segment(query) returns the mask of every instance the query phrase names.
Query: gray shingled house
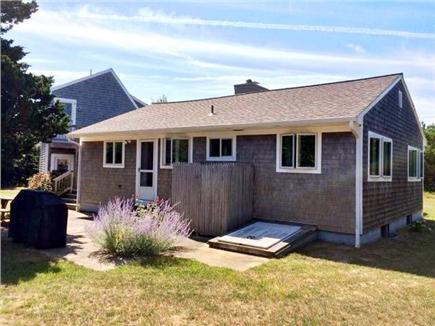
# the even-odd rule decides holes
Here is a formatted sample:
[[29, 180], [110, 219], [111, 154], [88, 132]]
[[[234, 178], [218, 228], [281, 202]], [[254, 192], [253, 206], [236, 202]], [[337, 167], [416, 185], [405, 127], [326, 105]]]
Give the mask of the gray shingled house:
[[384, 236], [422, 216], [424, 135], [402, 73], [368, 78], [323, 84], [272, 90], [254, 88], [245, 93], [206, 99], [155, 104], [117, 116], [70, 133], [71, 138], [80, 138], [78, 204], [81, 210], [94, 210], [113, 196], [136, 197], [141, 200], [152, 200], [157, 197], [178, 200], [187, 217], [200, 214], [202, 220], [195, 225], [196, 230], [206, 230], [209, 225], [219, 224], [212, 235], [219, 235], [249, 222], [251, 218], [268, 221], [315, 226], [319, 239], [352, 244], [358, 246]]
[[[52, 93], [55, 97], [55, 101], [59, 101], [64, 105], [64, 109], [70, 118], [71, 122], [70, 129], [72, 131], [142, 107], [146, 104], [128, 93], [126, 89], [118, 77], [112, 69], [108, 69], [52, 88]], [[40, 144], [40, 153], [39, 168], [40, 172], [44, 172], [57, 170], [61, 173], [71, 172], [74, 189], [76, 184], [76, 179], [73, 172], [76, 171], [79, 144], [77, 139], [71, 139], [64, 135], [58, 135], [49, 143], [44, 143]]]

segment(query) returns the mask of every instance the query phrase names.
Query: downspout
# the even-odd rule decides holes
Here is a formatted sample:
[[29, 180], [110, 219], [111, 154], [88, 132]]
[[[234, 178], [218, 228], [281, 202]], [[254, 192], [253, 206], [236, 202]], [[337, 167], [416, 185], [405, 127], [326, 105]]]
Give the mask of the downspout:
[[362, 197], [363, 187], [362, 183], [363, 177], [362, 169], [363, 167], [362, 160], [363, 138], [363, 124], [361, 120], [357, 118], [357, 120], [349, 122], [349, 126], [355, 138], [355, 144], [356, 148], [355, 153], [355, 214], [355, 247], [360, 248], [361, 244], [362, 222], [363, 210], [362, 203], [363, 199]]
[[76, 210], [79, 211], [80, 209], [80, 199], [81, 181], [81, 166], [82, 148], [82, 139], [80, 139], [79, 142], [78, 160], [77, 175], [77, 193], [76, 206]]

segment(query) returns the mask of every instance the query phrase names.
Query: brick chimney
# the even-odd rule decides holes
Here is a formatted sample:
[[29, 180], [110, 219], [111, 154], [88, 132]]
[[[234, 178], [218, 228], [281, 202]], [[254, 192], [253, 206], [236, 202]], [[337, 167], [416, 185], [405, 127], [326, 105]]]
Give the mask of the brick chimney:
[[259, 83], [251, 79], [247, 79], [245, 83], [241, 84], [238, 84], [234, 85], [234, 90], [235, 94], [253, 93], [258, 92], [267, 91], [268, 89], [259, 85]]

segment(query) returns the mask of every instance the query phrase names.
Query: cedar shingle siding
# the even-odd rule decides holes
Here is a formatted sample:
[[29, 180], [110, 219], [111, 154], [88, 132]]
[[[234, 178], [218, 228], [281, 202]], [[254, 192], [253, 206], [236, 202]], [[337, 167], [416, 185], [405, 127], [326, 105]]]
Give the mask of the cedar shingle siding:
[[[322, 174], [304, 174], [276, 173], [276, 135], [237, 136], [237, 161], [250, 163], [254, 164], [254, 182], [255, 186], [254, 203], [254, 217], [265, 219], [318, 225], [320, 229], [325, 230], [348, 233], [354, 233], [355, 184], [355, 141], [352, 133], [324, 133], [322, 139]], [[204, 162], [206, 158], [206, 137], [201, 137], [194, 138], [193, 162]], [[164, 191], [158, 191], [161, 197], [170, 186], [166, 173], [170, 174], [170, 170], [165, 170], [164, 181], [159, 181], [159, 185], [164, 184]]]
[[103, 204], [113, 197], [118, 196], [130, 198], [135, 195], [136, 165], [136, 142], [132, 141], [129, 143], [125, 144], [125, 168], [103, 168], [103, 142], [83, 142], [81, 155], [80, 196], [80, 205], [96, 205]]
[[108, 72], [103, 74], [53, 91], [53, 94], [57, 97], [72, 99], [77, 99], [77, 108], [76, 123], [78, 129], [130, 111], [136, 109], [134, 105], [111, 72]]
[[280, 173], [276, 172], [276, 135], [252, 136], [243, 136], [237, 137], [237, 157], [240, 162], [251, 162], [254, 166], [255, 173], [254, 182], [255, 191], [254, 198], [254, 216], [258, 218], [310, 224], [316, 225], [322, 230], [350, 233], [354, 232], [355, 184], [355, 139], [351, 133], [324, 133], [322, 137], [322, 174], [306, 174]]
[[[407, 146], [411, 145], [422, 149], [422, 138], [408, 98], [401, 82], [398, 83], [380, 102], [365, 115], [364, 120], [363, 163], [363, 223], [364, 231], [374, 227], [378, 227], [400, 217], [415, 213], [422, 210], [422, 182], [407, 182]], [[393, 159], [392, 182], [368, 182], [368, 131], [372, 131], [393, 139]], [[399, 108], [398, 101], [398, 92], [399, 88], [403, 94], [403, 108]]]
[[[254, 207], [254, 217], [275, 220], [304, 223], [318, 225], [320, 229], [339, 232], [352, 233], [354, 229], [355, 183], [355, 141], [351, 133], [324, 133], [322, 139], [322, 174], [303, 174], [277, 173], [275, 163], [276, 135], [242, 136], [237, 136], [237, 161], [242, 162], [248, 162], [254, 165], [255, 180]], [[97, 205], [105, 202], [114, 196], [131, 197], [135, 192], [136, 154], [136, 141], [126, 144], [125, 159], [125, 169], [102, 168], [103, 156], [103, 142], [84, 142], [82, 146], [81, 205]], [[158, 196], [162, 198], [169, 198], [171, 193], [171, 169], [158, 169]], [[202, 162], [206, 160], [206, 138], [197, 136], [194, 140], [193, 158], [194, 162]]]
[[[118, 196], [131, 198], [135, 196], [136, 178], [136, 141], [132, 141], [125, 145], [125, 168], [103, 168], [103, 142], [84, 142], [82, 146], [82, 156], [81, 175], [82, 185], [80, 195], [80, 201], [82, 205], [98, 205], [101, 203], [105, 203], [111, 198]], [[158, 197], [163, 198], [169, 198], [171, 193], [171, 169], [160, 169], [160, 155], [158, 158]]]

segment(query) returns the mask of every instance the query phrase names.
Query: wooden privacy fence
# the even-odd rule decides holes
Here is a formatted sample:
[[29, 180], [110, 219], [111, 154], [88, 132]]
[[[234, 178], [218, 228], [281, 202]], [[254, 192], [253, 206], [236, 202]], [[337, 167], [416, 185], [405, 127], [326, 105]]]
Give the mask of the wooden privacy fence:
[[178, 203], [177, 210], [191, 220], [191, 228], [199, 234], [212, 236], [221, 235], [250, 221], [253, 210], [253, 198], [254, 168], [251, 164], [239, 163], [199, 163], [185, 164], [175, 164], [172, 173], [172, 203]]

